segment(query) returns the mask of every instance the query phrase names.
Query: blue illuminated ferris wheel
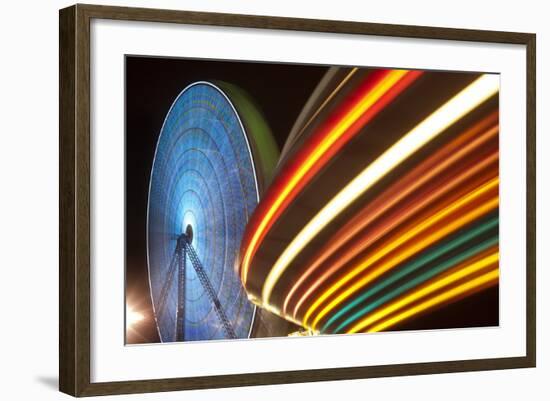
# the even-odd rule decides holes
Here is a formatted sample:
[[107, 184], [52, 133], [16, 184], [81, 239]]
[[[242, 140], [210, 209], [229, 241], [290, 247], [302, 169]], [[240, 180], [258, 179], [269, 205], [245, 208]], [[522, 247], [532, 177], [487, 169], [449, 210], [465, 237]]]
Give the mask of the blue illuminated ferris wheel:
[[270, 179], [277, 159], [277, 149], [267, 126], [247, 95], [234, 86], [224, 83], [196, 82], [185, 88], [174, 101], [166, 117], [158, 139], [150, 179], [147, 220], [147, 253], [151, 294], [156, 322], [161, 341], [165, 342], [249, 337], [255, 314], [255, 306], [249, 302], [234, 267], [236, 257], [245, 226], [258, 202], [261, 192]]

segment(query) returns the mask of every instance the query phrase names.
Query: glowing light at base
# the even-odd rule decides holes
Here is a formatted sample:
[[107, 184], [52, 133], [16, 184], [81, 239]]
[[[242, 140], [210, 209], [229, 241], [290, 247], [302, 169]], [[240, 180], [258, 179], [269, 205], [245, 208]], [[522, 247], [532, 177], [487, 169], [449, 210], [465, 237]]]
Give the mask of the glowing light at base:
[[126, 314], [126, 323], [127, 329], [133, 328], [134, 325], [144, 320], [144, 315], [141, 313], [134, 310], [130, 307], [127, 307]]

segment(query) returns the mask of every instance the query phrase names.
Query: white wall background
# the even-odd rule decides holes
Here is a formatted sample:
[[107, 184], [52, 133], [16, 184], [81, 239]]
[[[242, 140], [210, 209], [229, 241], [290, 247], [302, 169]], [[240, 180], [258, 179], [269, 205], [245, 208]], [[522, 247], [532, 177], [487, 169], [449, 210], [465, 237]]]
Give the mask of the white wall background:
[[[67, 397], [57, 392], [58, 222], [58, 9], [72, 4], [62, 0], [34, 1], [4, 2], [0, 21], [0, 181], [2, 185], [0, 195], [0, 293], [0, 396], [4, 399], [61, 399]], [[538, 367], [534, 369], [348, 381], [142, 395], [107, 397], [101, 399], [172, 400], [254, 400], [309, 399], [326, 400], [345, 397], [438, 400], [484, 399], [515, 400], [519, 399], [546, 400], [550, 398], [550, 350], [546, 342], [550, 321], [547, 310], [550, 305], [550, 297], [544, 287], [548, 277], [546, 270], [550, 255], [544, 248], [550, 233], [550, 214], [545, 206], [550, 200], [550, 190], [548, 182], [550, 139], [545, 133], [550, 129], [550, 117], [545, 112], [550, 106], [550, 27], [544, 1], [528, 0], [517, 2], [460, 0], [452, 2], [395, 0], [390, 2], [369, 2], [349, 0], [330, 2], [287, 0], [245, 1], [185, 0], [95, 2], [105, 4], [317, 18], [531, 32], [537, 33], [538, 149], [537, 203], [538, 271]]]

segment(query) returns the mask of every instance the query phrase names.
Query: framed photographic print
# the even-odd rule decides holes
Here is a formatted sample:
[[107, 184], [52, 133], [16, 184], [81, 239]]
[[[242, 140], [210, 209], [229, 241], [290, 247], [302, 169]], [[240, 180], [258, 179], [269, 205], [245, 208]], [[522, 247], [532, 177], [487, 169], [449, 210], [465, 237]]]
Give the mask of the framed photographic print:
[[222, 387], [528, 367], [535, 366], [535, 44], [534, 34], [84, 5], [76, 5], [60, 11], [60, 391], [79, 396]]

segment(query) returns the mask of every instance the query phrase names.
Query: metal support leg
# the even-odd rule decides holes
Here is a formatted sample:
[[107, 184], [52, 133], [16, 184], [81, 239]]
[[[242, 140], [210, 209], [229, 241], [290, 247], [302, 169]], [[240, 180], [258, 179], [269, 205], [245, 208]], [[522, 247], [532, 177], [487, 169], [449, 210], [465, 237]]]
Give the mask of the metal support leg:
[[227, 338], [237, 338], [237, 336], [230, 321], [224, 311], [221, 303], [218, 298], [216, 293], [194, 249], [187, 239], [184, 233], [183, 238], [185, 242], [184, 248], [185, 247], [189, 253], [187, 255], [203, 287], [214, 307], [216, 313], [221, 322]]
[[185, 303], [185, 287], [186, 255], [186, 246], [178, 240], [178, 295], [178, 304], [176, 316], [176, 341], [184, 341], [184, 333], [185, 311], [184, 307]]

